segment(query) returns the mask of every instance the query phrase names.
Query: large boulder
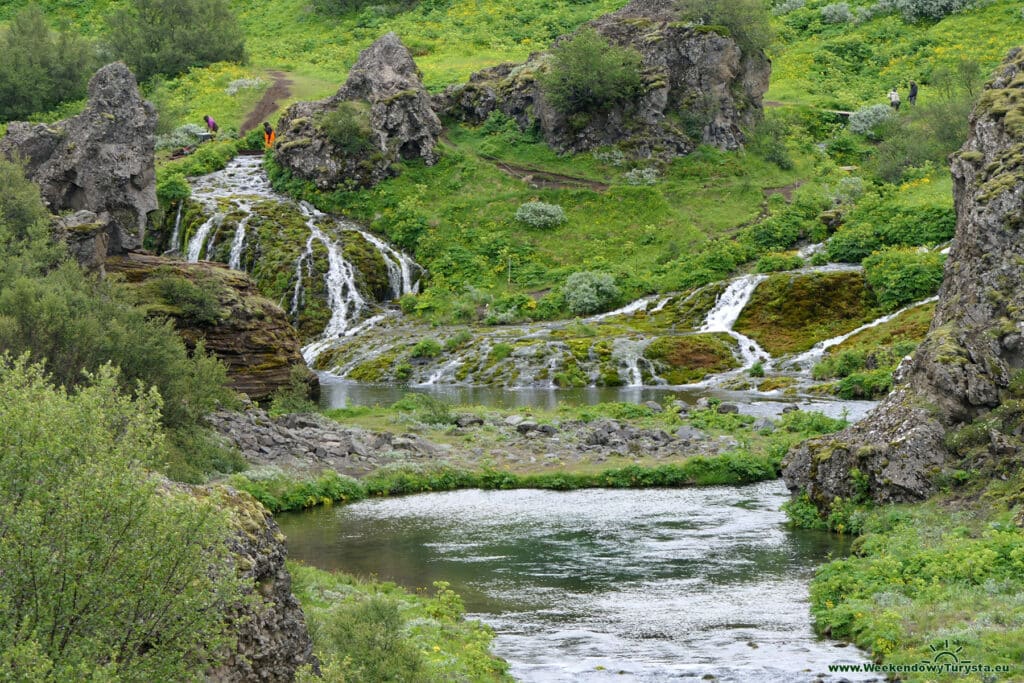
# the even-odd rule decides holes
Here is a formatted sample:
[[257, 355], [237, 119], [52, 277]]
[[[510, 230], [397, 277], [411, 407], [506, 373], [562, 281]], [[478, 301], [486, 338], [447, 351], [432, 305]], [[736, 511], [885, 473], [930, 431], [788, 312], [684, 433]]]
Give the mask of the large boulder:
[[838, 434], [809, 442], [793, 452], [784, 463], [784, 477], [792, 490], [806, 489], [814, 502], [824, 509], [836, 498], [866, 497], [878, 502], [919, 500], [936, 491], [936, 475], [955, 464], [965, 446], [978, 447], [997, 459], [1021, 452], [1024, 424], [1018, 399], [1024, 394], [1024, 272], [1024, 242], [1020, 234], [1024, 220], [1024, 50], [1015, 49], [987, 86], [971, 118], [971, 136], [952, 161], [957, 225], [932, 325], [925, 341], [897, 373], [895, 390], [862, 422]]
[[25, 164], [27, 176], [39, 186], [44, 199], [54, 213], [84, 210], [109, 215], [108, 252], [115, 255], [141, 246], [148, 214], [157, 209], [154, 163], [154, 148], [157, 117], [155, 107], [141, 98], [135, 77], [124, 63], [113, 63], [102, 68], [91, 79], [88, 89], [88, 103], [83, 114], [52, 124], [10, 123], [6, 137], [0, 139], [0, 154], [10, 159], [19, 158]]
[[254, 282], [246, 274], [212, 262], [190, 263], [139, 253], [132, 253], [106, 260], [107, 271], [118, 275], [132, 290], [138, 303], [154, 315], [167, 316], [191, 348], [203, 340], [207, 351], [226, 364], [231, 385], [254, 400], [268, 400], [277, 389], [290, 387], [297, 373], [304, 376], [312, 398], [318, 395], [319, 385], [315, 375], [305, 367], [298, 335], [279, 306], [259, 293]]
[[[515, 119], [522, 130], [537, 126], [550, 146], [562, 152], [579, 152], [618, 143], [636, 157], [658, 156], [669, 157], [687, 153], [700, 143], [736, 150], [744, 141], [742, 129], [756, 123], [762, 112], [762, 98], [769, 84], [770, 62], [761, 51], [746, 54], [733, 39], [707, 27], [680, 21], [680, 14], [672, 0], [633, 0], [624, 8], [588, 23], [582, 28], [594, 30], [612, 44], [637, 50], [642, 59], [643, 92], [637, 97], [589, 115], [584, 122], [559, 112], [546, 100], [536, 77], [548, 69], [549, 52], [534, 53], [524, 65], [504, 64], [472, 75], [468, 83], [450, 87], [435, 99], [435, 108], [446, 116], [479, 124], [496, 109]], [[561, 36], [556, 45], [573, 37]]]
[[411, 55], [394, 32], [379, 39], [360, 54], [345, 83], [333, 97], [317, 102], [298, 102], [287, 109], [278, 126], [278, 142], [275, 152], [275, 159], [299, 178], [314, 181], [320, 189], [332, 189], [339, 185], [369, 187], [394, 174], [394, 163], [400, 160], [423, 159], [428, 165], [436, 162], [435, 144], [442, 129]]

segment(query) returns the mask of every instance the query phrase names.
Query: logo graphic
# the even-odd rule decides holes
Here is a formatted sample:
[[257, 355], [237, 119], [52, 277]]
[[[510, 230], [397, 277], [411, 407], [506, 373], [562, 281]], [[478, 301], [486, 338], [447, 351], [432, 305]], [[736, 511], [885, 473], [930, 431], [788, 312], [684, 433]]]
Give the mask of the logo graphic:
[[927, 664], [937, 664], [950, 665], [954, 667], [971, 664], [971, 660], [960, 659], [960, 655], [963, 651], [962, 645], [951, 644], [947, 639], [941, 643], [931, 645], [930, 650], [934, 653], [932, 659], [923, 659], [920, 663]]

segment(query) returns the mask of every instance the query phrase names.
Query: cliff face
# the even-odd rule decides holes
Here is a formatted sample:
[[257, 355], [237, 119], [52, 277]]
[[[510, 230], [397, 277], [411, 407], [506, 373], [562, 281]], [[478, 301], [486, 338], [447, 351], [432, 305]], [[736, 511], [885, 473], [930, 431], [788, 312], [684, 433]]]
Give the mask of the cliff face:
[[[672, 0], [634, 0], [624, 8], [590, 22], [583, 28], [592, 28], [612, 44], [633, 49], [641, 55], [644, 91], [637, 97], [603, 111], [593, 113], [582, 126], [554, 108], [546, 101], [536, 77], [547, 68], [549, 53], [536, 53], [523, 65], [506, 64], [474, 74], [469, 83], [451, 87], [434, 101], [441, 114], [478, 124], [496, 109], [515, 119], [522, 129], [537, 125], [548, 143], [561, 152], [579, 152], [619, 143], [637, 157], [683, 155], [702, 143], [725, 149], [737, 149], [744, 141], [742, 130], [759, 120], [763, 94], [767, 90], [771, 65], [763, 53], [745, 54], [733, 39], [682, 21]], [[555, 45], [572, 37], [562, 36]]]
[[[232, 386], [255, 400], [266, 400], [279, 388], [288, 386], [294, 366], [305, 370], [298, 335], [279, 306], [260, 295], [253, 281], [243, 273], [212, 263], [191, 264], [143, 254], [130, 254], [109, 259], [106, 264], [107, 271], [120, 275], [135, 291], [138, 302], [152, 313], [169, 317], [190, 348], [203, 339], [207, 350], [226, 364]], [[312, 395], [318, 390], [316, 376], [306, 370]]]
[[361, 53], [346, 82], [333, 97], [317, 102], [298, 102], [287, 109], [278, 126], [279, 139], [275, 151], [275, 159], [299, 177], [313, 181], [322, 189], [332, 189], [339, 185], [369, 187], [394, 174], [392, 166], [398, 160], [421, 158], [429, 165], [436, 161], [434, 149], [441, 127], [411, 55], [395, 34], [389, 32]]
[[6, 137], [0, 138], [0, 155], [24, 160], [28, 177], [38, 185], [52, 212], [87, 210], [96, 214], [107, 214], [107, 253], [116, 254], [141, 247], [148, 214], [157, 209], [154, 163], [154, 148], [157, 117], [154, 106], [142, 99], [134, 76], [124, 63], [114, 63], [100, 69], [89, 82], [87, 107], [82, 114], [53, 124], [10, 123]]
[[868, 496], [876, 502], [917, 500], [932, 494], [936, 488], [935, 476], [961, 458], [1003, 458], [1019, 456], [1024, 445], [1024, 407], [1018, 399], [1024, 396], [1024, 243], [1020, 234], [1024, 226], [1024, 50], [1013, 51], [987, 86], [972, 116], [970, 137], [952, 161], [957, 227], [931, 329], [914, 356], [900, 367], [894, 392], [861, 423], [830, 437], [809, 442], [791, 454], [784, 464], [784, 477], [792, 490], [806, 489], [818, 507], [827, 507], [835, 497]]

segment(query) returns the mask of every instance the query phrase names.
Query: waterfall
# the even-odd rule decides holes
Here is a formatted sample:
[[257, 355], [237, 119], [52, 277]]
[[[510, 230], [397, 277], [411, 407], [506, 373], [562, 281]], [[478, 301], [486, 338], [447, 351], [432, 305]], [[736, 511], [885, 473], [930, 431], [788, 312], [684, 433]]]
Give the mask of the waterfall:
[[937, 301], [939, 297], [933, 296], [905, 307], [893, 313], [881, 317], [842, 335], [818, 342], [810, 349], [786, 361], [784, 367], [788, 369], [798, 369], [804, 373], [809, 373], [813, 367], [823, 356], [828, 349], [838, 345], [861, 332], [891, 321], [909, 310]]
[[740, 314], [749, 301], [755, 289], [768, 276], [762, 275], [748, 275], [733, 280], [719, 297], [714, 306], [708, 313], [700, 332], [725, 332], [738, 341], [744, 369], [748, 368], [758, 361], [770, 357], [753, 339], [734, 331], [733, 327]]
[[196, 231], [187, 244], [186, 258], [195, 263], [203, 254], [209, 259], [216, 230], [228, 216], [240, 215], [234, 233], [227, 266], [240, 270], [250, 220], [257, 202], [275, 202], [294, 207], [302, 214], [309, 232], [304, 249], [295, 262], [295, 287], [291, 300], [291, 314], [296, 316], [307, 299], [303, 279], [313, 274], [313, 252], [318, 243], [327, 250], [328, 270], [324, 277], [331, 316], [319, 339], [302, 350], [309, 363], [339, 338], [354, 335], [384, 320], [387, 315], [377, 315], [359, 324], [355, 324], [371, 307], [356, 286], [357, 270], [344, 257], [340, 235], [346, 232], [357, 233], [379, 252], [387, 271], [389, 287], [394, 298], [418, 291], [420, 268], [407, 256], [378, 237], [349, 222], [331, 217], [304, 203], [298, 203], [274, 192], [262, 168], [262, 158], [254, 156], [234, 158], [223, 170], [195, 179], [192, 184], [192, 196], [209, 217]]
[[169, 246], [165, 253], [174, 252], [178, 251], [180, 247], [179, 243], [180, 239], [180, 226], [183, 210], [184, 202], [180, 200], [178, 207]]
[[612, 358], [619, 363], [619, 375], [628, 387], [640, 387], [644, 385], [642, 372], [640, 366], [644, 362], [650, 370], [649, 361], [643, 357], [643, 353], [652, 340], [645, 339], [635, 340], [618, 338], [614, 340], [612, 348]]

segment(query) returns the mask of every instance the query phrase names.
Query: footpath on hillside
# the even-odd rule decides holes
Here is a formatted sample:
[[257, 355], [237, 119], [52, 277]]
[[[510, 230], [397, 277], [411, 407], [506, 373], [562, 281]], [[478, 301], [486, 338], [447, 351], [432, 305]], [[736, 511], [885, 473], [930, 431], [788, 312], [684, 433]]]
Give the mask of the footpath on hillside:
[[293, 83], [286, 73], [279, 71], [267, 71], [269, 75], [275, 80], [245, 119], [240, 128], [240, 132], [244, 133], [260, 125], [265, 121], [269, 120], [270, 115], [279, 108], [278, 100], [283, 100], [290, 97]]

